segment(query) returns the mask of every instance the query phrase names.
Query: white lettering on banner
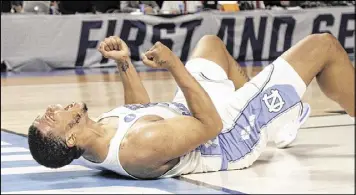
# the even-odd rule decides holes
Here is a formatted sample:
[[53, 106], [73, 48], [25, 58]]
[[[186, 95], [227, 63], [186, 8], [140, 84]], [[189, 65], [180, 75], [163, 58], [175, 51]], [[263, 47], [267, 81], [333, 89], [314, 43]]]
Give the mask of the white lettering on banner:
[[131, 50], [133, 60], [141, 67], [139, 54], [150, 48], [156, 41], [160, 41], [168, 46], [178, 56], [185, 62], [201, 37], [208, 34], [218, 35], [224, 41], [229, 52], [239, 61], [251, 61], [272, 60], [276, 58], [293, 45], [306, 36], [313, 33], [328, 32], [333, 34], [349, 54], [353, 55], [355, 48], [355, 18], [354, 7], [339, 7], [335, 8], [323, 8], [296, 10], [287, 10], [279, 11], [265, 10], [243, 11], [235, 13], [205, 12], [173, 18], [167, 18], [151, 16], [139, 16], [127, 14], [104, 14], [92, 15], [82, 14], [57, 16], [45, 15], [1, 15], [2, 26], [1, 31], [1, 60], [7, 64], [9, 69], [21, 70], [41, 68], [39, 64], [52, 68], [72, 68], [76, 66], [90, 67], [115, 66], [114, 62], [103, 58], [96, 49], [100, 41], [106, 37], [115, 35], [119, 36], [127, 42]]

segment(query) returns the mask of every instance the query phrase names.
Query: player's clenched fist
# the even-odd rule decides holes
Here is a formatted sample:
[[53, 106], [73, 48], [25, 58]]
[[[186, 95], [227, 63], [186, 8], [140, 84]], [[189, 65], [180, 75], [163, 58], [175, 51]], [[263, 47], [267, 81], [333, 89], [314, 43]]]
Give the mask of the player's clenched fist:
[[116, 61], [121, 62], [125, 60], [129, 59], [130, 55], [130, 51], [128, 47], [125, 42], [120, 39], [119, 37], [115, 36], [110, 36], [110, 37], [103, 39], [105, 40], [101, 42], [98, 49], [105, 58], [107, 58], [112, 59]]
[[168, 69], [172, 67], [172, 66], [176, 64], [177, 56], [175, 56], [173, 52], [166, 46], [159, 42], [155, 42], [157, 43], [148, 51], [142, 55], [142, 60], [144, 64], [150, 67], [155, 68], [163, 68]]

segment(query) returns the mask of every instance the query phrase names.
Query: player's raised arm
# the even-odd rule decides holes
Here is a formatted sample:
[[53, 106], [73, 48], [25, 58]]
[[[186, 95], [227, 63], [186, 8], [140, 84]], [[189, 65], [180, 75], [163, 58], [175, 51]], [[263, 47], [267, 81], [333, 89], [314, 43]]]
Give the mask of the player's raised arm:
[[220, 117], [211, 99], [207, 93], [195, 79], [187, 70], [184, 65], [176, 55], [167, 47], [158, 41], [153, 47], [142, 56], [144, 64], [151, 67], [156, 68], [165, 68], [169, 70], [173, 76], [178, 85], [182, 90], [187, 101], [188, 106], [193, 116], [201, 122], [206, 128], [206, 133], [210, 133], [215, 136], [221, 131], [222, 127], [222, 122]]
[[[138, 135], [129, 137], [129, 142], [134, 144], [130, 144], [130, 150], [121, 150], [121, 156], [130, 158], [121, 158], [121, 162], [126, 171], [137, 178], [154, 178], [160, 176], [171, 168], [169, 162], [180, 157], [190, 152], [195, 149], [200, 145], [216, 137], [221, 131], [223, 125], [220, 117], [212, 101], [207, 93], [187, 70], [178, 57], [174, 55], [172, 51], [161, 43], [156, 43], [151, 49], [142, 56], [145, 65], [155, 68], [166, 68], [171, 72], [178, 85], [182, 90], [186, 98], [190, 110], [193, 116], [178, 116], [171, 118], [154, 121], [139, 127]], [[141, 167], [145, 167], [144, 171]]]
[[122, 80], [124, 91], [125, 104], [145, 104], [150, 102], [149, 96], [140, 79], [135, 69], [135, 68], [131, 62], [130, 55], [130, 51], [126, 43], [116, 36], [111, 36], [102, 41], [98, 49], [104, 57], [112, 59], [116, 61], [118, 69], [120, 73]]

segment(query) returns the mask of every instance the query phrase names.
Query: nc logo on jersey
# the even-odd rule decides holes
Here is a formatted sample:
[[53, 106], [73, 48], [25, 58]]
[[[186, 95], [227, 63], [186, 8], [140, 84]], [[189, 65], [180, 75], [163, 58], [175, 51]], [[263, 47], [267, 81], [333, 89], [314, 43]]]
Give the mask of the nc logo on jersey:
[[264, 94], [263, 100], [265, 104], [268, 109], [269, 112], [276, 112], [280, 111], [285, 103], [280, 94], [279, 95], [279, 91], [275, 89], [276, 90], [271, 90], [271, 94]]
[[136, 118], [136, 115], [134, 114], [130, 114], [128, 115], [127, 115], [124, 117], [124, 121], [128, 123], [129, 122], [130, 122]]

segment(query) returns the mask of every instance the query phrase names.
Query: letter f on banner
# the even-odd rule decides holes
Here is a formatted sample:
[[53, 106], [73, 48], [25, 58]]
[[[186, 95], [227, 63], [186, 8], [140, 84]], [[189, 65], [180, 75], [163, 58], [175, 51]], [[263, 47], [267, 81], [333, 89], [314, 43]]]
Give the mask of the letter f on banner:
[[75, 65], [76, 67], [85, 65], [84, 64], [84, 60], [86, 56], [87, 49], [90, 48], [96, 48], [98, 44], [98, 40], [93, 41], [89, 40], [89, 36], [91, 28], [92, 29], [99, 29], [102, 27], [102, 23], [104, 23], [100, 20], [98, 21], [83, 21], [82, 24], [80, 40], [79, 45], [76, 62]]

